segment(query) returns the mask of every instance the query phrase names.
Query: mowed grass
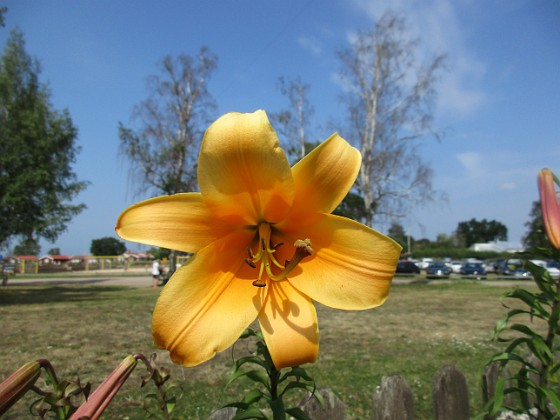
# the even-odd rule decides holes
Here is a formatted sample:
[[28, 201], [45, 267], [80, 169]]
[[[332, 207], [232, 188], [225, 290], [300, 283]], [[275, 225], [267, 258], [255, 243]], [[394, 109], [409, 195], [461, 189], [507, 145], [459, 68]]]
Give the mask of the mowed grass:
[[[413, 390], [418, 418], [432, 418], [431, 386], [434, 375], [443, 364], [455, 364], [466, 374], [471, 398], [472, 413], [476, 413], [481, 407], [480, 374], [486, 360], [502, 347], [490, 339], [497, 320], [505, 313], [500, 297], [510, 288], [485, 286], [479, 283], [459, 282], [452, 284], [393, 285], [388, 302], [378, 309], [365, 311], [338, 311], [317, 304], [320, 332], [320, 357], [316, 363], [307, 367], [319, 387], [331, 388], [345, 403], [348, 419], [371, 418], [371, 397], [383, 375], [401, 374]], [[149, 288], [97, 287], [77, 286], [23, 287], [12, 286], [0, 288], [1, 339], [0, 344], [0, 380], [27, 361], [45, 357], [53, 364], [60, 379], [90, 381], [95, 388], [127, 354], [157, 352], [159, 364], [169, 368], [173, 379], [182, 386], [184, 394], [179, 402], [177, 418], [206, 419], [220, 406], [240, 399], [250, 384], [244, 381], [225, 387], [232, 364], [232, 350], [225, 351], [210, 361], [194, 368], [184, 368], [172, 365], [166, 352], [154, 349], [151, 336], [151, 316], [159, 291]], [[107, 410], [105, 418], [145, 419], [142, 404], [145, 396], [155, 388], [139, 389], [140, 376], [146, 372], [140, 363], [132, 376]], [[28, 407], [35, 394], [31, 393], [6, 414], [5, 419], [29, 418]], [[239, 343], [233, 351], [237, 356], [251, 350], [251, 344]]]

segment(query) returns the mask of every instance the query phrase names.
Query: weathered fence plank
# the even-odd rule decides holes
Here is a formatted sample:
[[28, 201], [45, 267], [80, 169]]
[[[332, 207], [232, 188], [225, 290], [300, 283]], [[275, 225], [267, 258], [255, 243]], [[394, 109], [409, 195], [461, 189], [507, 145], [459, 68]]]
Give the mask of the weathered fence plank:
[[399, 375], [383, 376], [380, 384], [376, 389], [373, 396], [373, 420], [413, 420], [415, 417], [413, 396], [411, 391], [405, 380]]
[[445, 365], [439, 371], [435, 377], [433, 384], [432, 394], [434, 407], [435, 420], [469, 420], [469, 397], [467, 384], [465, 376], [453, 365]]
[[346, 418], [345, 405], [329, 388], [323, 388], [316, 391], [318, 393], [323, 397], [323, 405], [320, 404], [318, 400], [309, 393], [299, 406], [305, 414], [312, 420], [323, 420], [327, 419], [332, 420], [343, 420]]

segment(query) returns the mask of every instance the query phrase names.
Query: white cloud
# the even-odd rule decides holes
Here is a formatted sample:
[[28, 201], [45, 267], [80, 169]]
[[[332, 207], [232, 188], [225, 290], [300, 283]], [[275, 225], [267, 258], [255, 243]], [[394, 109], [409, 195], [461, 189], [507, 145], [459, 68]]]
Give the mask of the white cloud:
[[502, 191], [503, 190], [510, 191], [517, 189], [517, 185], [513, 182], [504, 182], [501, 186]]
[[486, 171], [485, 166], [483, 163], [483, 159], [481, 154], [476, 152], [464, 152], [455, 156], [456, 158], [461, 164], [467, 173], [466, 178], [472, 179], [475, 178], [480, 178], [486, 175]]
[[418, 53], [418, 58], [423, 61], [431, 59], [435, 56], [444, 53], [448, 53], [448, 63], [450, 71], [442, 75], [439, 92], [439, 111], [453, 114], [459, 117], [466, 117], [472, 114], [485, 103], [487, 96], [484, 91], [476, 86], [486, 72], [486, 65], [469, 50], [458, 14], [457, 3], [450, 0], [428, 0], [414, 3], [407, 0], [352, 0], [353, 6], [359, 11], [366, 14], [373, 22], [388, 10], [405, 13], [411, 34], [421, 39], [422, 43]]
[[317, 56], [321, 54], [322, 50], [321, 44], [315, 39], [304, 36], [300, 36], [297, 41], [300, 46], [305, 50], [309, 52], [313, 55]]

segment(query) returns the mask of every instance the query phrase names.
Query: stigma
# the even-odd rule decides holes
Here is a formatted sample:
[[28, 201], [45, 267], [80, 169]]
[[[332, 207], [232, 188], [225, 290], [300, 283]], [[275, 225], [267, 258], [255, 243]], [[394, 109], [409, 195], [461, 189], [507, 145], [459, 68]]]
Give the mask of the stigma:
[[244, 261], [251, 267], [259, 270], [257, 279], [252, 284], [257, 287], [262, 287], [266, 286], [266, 278], [275, 281], [281, 281], [296, 267], [303, 258], [312, 255], [313, 251], [310, 239], [298, 240], [294, 243], [294, 254], [291, 260], [287, 260], [283, 266], [274, 255], [276, 251], [283, 243], [272, 244], [271, 239], [272, 230], [269, 223], [260, 223], [258, 227], [258, 240], [257, 244], [258, 248], [256, 253], [248, 246], [248, 257]]

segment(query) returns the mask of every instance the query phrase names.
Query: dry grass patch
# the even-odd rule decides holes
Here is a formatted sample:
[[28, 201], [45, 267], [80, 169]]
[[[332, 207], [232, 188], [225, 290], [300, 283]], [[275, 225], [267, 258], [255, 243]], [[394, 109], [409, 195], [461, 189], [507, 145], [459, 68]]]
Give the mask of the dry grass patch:
[[[472, 397], [473, 410], [480, 406], [479, 373], [488, 357], [500, 348], [490, 338], [495, 322], [506, 312], [500, 304], [500, 296], [508, 289], [460, 282], [452, 285], [412, 285], [394, 286], [389, 299], [385, 305], [375, 310], [356, 312], [339, 311], [318, 305], [321, 350], [318, 362], [308, 368], [319, 386], [332, 388], [346, 404], [349, 418], [366, 418], [370, 417], [371, 395], [384, 374], [401, 373], [413, 389], [418, 405], [417, 418], [431, 418], [431, 380], [440, 366], [449, 363], [455, 363], [466, 373]], [[127, 355], [138, 352], [148, 355], [155, 351], [151, 336], [151, 314], [159, 291], [149, 289], [77, 286], [57, 287], [14, 287], [0, 288], [0, 318], [2, 322], [2, 339], [0, 343], [0, 380], [27, 361], [43, 358], [50, 359], [61, 379], [72, 379], [79, 375], [82, 381], [90, 381], [94, 387]], [[172, 365], [165, 351], [157, 351], [159, 362], [171, 369], [172, 377], [182, 385], [186, 395], [180, 401], [181, 418], [207, 418], [213, 410], [236, 399], [248, 385], [241, 382], [229, 388], [224, 387], [231, 365], [232, 352], [227, 351], [199, 367], [186, 369]], [[144, 372], [140, 365], [107, 412], [107, 418], [143, 418], [142, 401], [147, 391], [138, 389], [139, 376]], [[26, 418], [29, 399], [18, 404], [5, 418]], [[234, 347], [237, 354], [252, 350], [244, 343]]]

